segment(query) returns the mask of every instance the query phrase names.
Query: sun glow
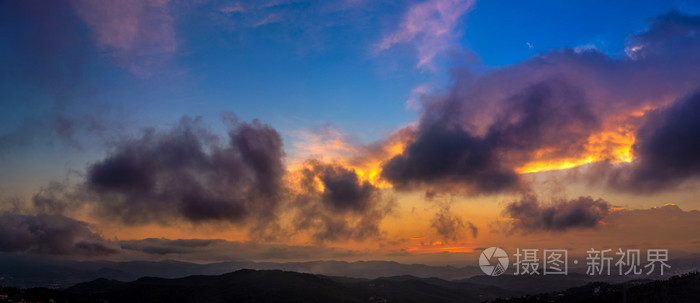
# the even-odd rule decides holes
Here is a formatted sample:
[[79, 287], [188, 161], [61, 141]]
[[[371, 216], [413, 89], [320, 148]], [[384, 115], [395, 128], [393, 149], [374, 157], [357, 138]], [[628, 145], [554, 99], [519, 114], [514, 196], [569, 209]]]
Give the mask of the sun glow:
[[[308, 141], [299, 149], [303, 152], [289, 160], [288, 170], [292, 172], [298, 172], [308, 167], [306, 162], [309, 159], [318, 159], [325, 162], [329, 162], [339, 164], [346, 168], [354, 170], [360, 181], [369, 183], [378, 188], [390, 188], [393, 186], [381, 178], [382, 165], [387, 161], [396, 156], [402, 153], [407, 146], [411, 136], [406, 132], [398, 132], [385, 141], [374, 145], [363, 146], [354, 144], [343, 138], [342, 134], [336, 134], [330, 139], [325, 141], [311, 135], [307, 135]], [[313, 185], [318, 191], [323, 192], [324, 187], [320, 179], [316, 178]]]
[[[634, 133], [626, 130], [623, 127], [613, 131], [606, 131], [592, 135], [588, 139], [584, 149], [586, 152], [579, 157], [574, 158], [544, 159], [530, 162], [520, 167], [516, 168], [516, 172], [522, 174], [546, 171], [567, 169], [576, 167], [591, 163], [602, 161], [608, 161], [613, 164], [623, 162], [630, 162], [633, 160], [632, 149], [634, 142]], [[536, 159], [542, 154], [549, 153], [545, 150], [534, 153]]]
[[350, 165], [349, 166], [354, 168], [360, 179], [367, 181], [373, 185], [380, 188], [389, 188], [393, 186], [380, 178], [381, 167], [384, 162], [402, 153], [407, 145], [405, 142], [397, 141], [383, 147], [383, 157], [366, 162], [356, 166]]
[[[621, 114], [608, 117], [604, 121], [600, 131], [590, 135], [580, 147], [555, 147], [547, 146], [533, 152], [530, 156], [530, 161], [515, 167], [514, 171], [519, 174], [524, 174], [573, 168], [596, 162], [606, 161], [612, 164], [634, 161], [633, 147], [637, 130], [644, 115], [657, 107], [646, 105]], [[380, 188], [391, 188], [392, 184], [381, 178], [382, 165], [395, 156], [402, 154], [411, 141], [412, 135], [409, 131], [396, 134], [382, 144], [370, 148], [352, 144], [343, 139], [342, 135], [335, 135], [332, 140], [324, 141], [314, 137], [307, 144], [306, 150], [326, 161], [334, 162], [354, 170], [357, 174], [359, 179]], [[573, 154], [562, 156], [562, 149], [572, 150]], [[293, 165], [290, 169], [295, 170], [304, 166], [297, 161], [297, 165]]]
[[547, 148], [536, 151], [533, 155], [534, 160], [514, 169], [517, 173], [522, 174], [567, 169], [601, 161], [607, 161], [613, 164], [625, 162], [630, 162], [634, 160], [632, 148], [635, 142], [635, 135], [639, 125], [639, 119], [647, 112], [655, 108], [647, 105], [643, 107], [632, 111], [626, 114], [613, 117], [606, 122], [603, 127], [603, 131], [590, 135], [582, 147], [583, 152], [574, 157], [555, 158], [549, 157], [555, 150], [552, 148]]

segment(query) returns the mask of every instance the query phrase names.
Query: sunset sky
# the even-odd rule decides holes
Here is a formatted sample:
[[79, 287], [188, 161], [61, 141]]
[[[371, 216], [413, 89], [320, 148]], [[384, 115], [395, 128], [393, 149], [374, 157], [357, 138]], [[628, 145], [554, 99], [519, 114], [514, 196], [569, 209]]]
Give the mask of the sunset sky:
[[693, 1], [540, 1], [452, 0], [398, 1], [340, 0], [336, 1], [112, 0], [29, 1], [0, 2], [0, 252], [75, 259], [220, 261], [379, 260], [433, 264], [471, 265], [482, 248], [566, 248], [579, 255], [591, 248], [669, 248], [676, 256], [700, 252], [700, 3]]

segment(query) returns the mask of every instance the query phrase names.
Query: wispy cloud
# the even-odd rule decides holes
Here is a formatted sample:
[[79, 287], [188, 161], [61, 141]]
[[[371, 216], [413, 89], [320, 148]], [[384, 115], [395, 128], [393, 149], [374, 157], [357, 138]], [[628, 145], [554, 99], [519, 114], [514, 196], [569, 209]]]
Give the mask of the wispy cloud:
[[228, 5], [220, 9], [220, 12], [225, 13], [241, 13], [246, 11], [246, 10], [242, 5], [242, 4], [238, 2], [230, 5]]
[[355, 155], [359, 152], [359, 148], [354, 139], [342, 132], [333, 125], [327, 123], [311, 129], [300, 131], [295, 134], [296, 140], [289, 152], [289, 156], [288, 161], [291, 166], [297, 166], [311, 158], [316, 158], [326, 160], [336, 160], [350, 157]]
[[153, 65], [154, 55], [160, 56], [176, 51], [178, 46], [173, 16], [169, 12], [169, 0], [149, 0], [145, 1], [131, 0], [118, 2], [105, 0], [88, 1], [84, 0], [73, 0], [72, 3], [76, 13], [89, 27], [94, 33], [97, 45], [115, 59], [118, 63], [136, 74], [147, 75], [151, 72], [148, 69], [149, 65]]
[[428, 83], [423, 83], [413, 88], [409, 97], [405, 102], [406, 108], [414, 110], [419, 110], [422, 105], [422, 98], [429, 93], [431, 87]]
[[408, 10], [397, 30], [384, 37], [375, 47], [375, 52], [382, 52], [398, 44], [411, 43], [416, 48], [418, 59], [417, 67], [431, 67], [435, 57], [453, 47], [462, 32], [460, 28], [460, 19], [474, 6], [475, 0], [429, 0], [414, 5]]
[[431, 226], [442, 239], [444, 243], [459, 241], [465, 239], [467, 234], [466, 229], [468, 228], [472, 237], [476, 238], [478, 234], [478, 228], [472, 223], [468, 221], [464, 221], [461, 216], [458, 215], [453, 212], [449, 204], [445, 204], [440, 207], [439, 212], [436, 212], [431, 222]]
[[4, 213], [0, 216], [0, 252], [26, 252], [40, 254], [63, 255], [74, 255], [103, 256], [119, 252], [110, 242], [104, 239], [99, 235], [91, 231], [87, 223], [59, 215], [28, 215]]

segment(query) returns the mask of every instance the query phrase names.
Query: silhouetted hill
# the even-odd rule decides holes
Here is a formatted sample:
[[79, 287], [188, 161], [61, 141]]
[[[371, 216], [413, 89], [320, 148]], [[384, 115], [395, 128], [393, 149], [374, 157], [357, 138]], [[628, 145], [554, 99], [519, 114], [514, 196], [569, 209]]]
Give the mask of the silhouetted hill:
[[460, 280], [454, 282], [465, 282], [482, 285], [489, 285], [527, 294], [532, 294], [549, 292], [566, 290], [572, 287], [581, 286], [593, 282], [602, 278], [601, 276], [593, 276], [574, 273], [566, 275], [512, 275], [488, 276], [482, 275]]
[[82, 283], [66, 289], [67, 293], [90, 301], [129, 302], [448, 302], [479, 302], [500, 296], [513, 294], [499, 288], [465, 283], [453, 283], [439, 279], [425, 279], [408, 276], [370, 280], [358, 279], [340, 279], [316, 275], [274, 270], [257, 271], [253, 270], [240, 270], [235, 272], [218, 276], [193, 276], [175, 279], [154, 278], [149, 277], [130, 282], [120, 282], [101, 279], [86, 283]]
[[66, 292], [62, 290], [43, 288], [35, 288], [27, 289], [11, 287], [0, 287], [0, 303], [38, 302], [73, 303], [92, 303], [93, 301], [89, 299], [84, 299], [78, 296]]
[[[380, 277], [403, 275], [409, 275], [417, 277], [436, 277], [447, 280], [461, 279], [483, 274], [483, 272], [476, 266], [454, 267], [456, 266], [433, 266], [421, 264], [406, 264], [390, 261], [358, 261], [354, 262], [336, 261], [312, 261], [308, 262], [293, 262], [285, 263], [263, 262], [256, 262], [238, 263], [239, 268], [248, 268], [260, 270], [274, 269], [332, 276], [338, 276], [373, 279]], [[225, 265], [231, 264], [230, 262], [218, 264]]]
[[[576, 303], [595, 302], [624, 302], [625, 295], [628, 302], [697, 302], [700, 297], [700, 273], [691, 273], [661, 281], [636, 280], [618, 284], [595, 282], [561, 291], [527, 295], [517, 290], [506, 290], [499, 287], [461, 281], [448, 281], [436, 278], [419, 278], [407, 275], [374, 279], [342, 278], [275, 270], [241, 270], [218, 276], [200, 275], [174, 279], [147, 277], [130, 282], [101, 279], [79, 284], [64, 290], [40, 288], [24, 289], [0, 287], [0, 302], [19, 302], [23, 300], [29, 302], [102, 302], [264, 302], [480, 302], [572, 302]], [[551, 283], [551, 280], [533, 279], [539, 283]], [[505, 279], [516, 283], [515, 288], [522, 287], [518, 281]]]
[[104, 293], [122, 285], [123, 282], [101, 278], [100, 278], [90, 282], [81, 283], [68, 288], [69, 292], [74, 293], [85, 295], [90, 295]]
[[530, 302], [569, 302], [578, 303], [599, 302], [603, 303], [634, 302], [648, 303], [673, 302], [700, 302], [700, 273], [696, 272], [673, 277], [667, 280], [647, 281], [642, 280], [630, 281], [619, 284], [611, 284], [600, 282], [590, 283], [586, 285], [569, 289], [565, 291], [534, 295], [517, 298], [505, 299], [498, 299], [489, 302], [529, 303]]

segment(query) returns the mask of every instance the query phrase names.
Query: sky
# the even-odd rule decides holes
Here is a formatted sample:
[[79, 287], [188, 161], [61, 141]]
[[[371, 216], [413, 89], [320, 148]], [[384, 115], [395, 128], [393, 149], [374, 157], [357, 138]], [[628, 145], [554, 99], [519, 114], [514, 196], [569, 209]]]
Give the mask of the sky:
[[700, 73], [700, 3], [693, 1], [525, 1], [473, 0], [377, 1], [357, 0], [317, 1], [131, 0], [59, 0], [0, 2], [0, 214], [0, 252], [76, 259], [220, 261], [379, 260], [432, 264], [471, 264], [483, 247], [571, 249], [574, 254], [592, 248], [669, 248], [677, 255], [700, 253], [700, 182]]

